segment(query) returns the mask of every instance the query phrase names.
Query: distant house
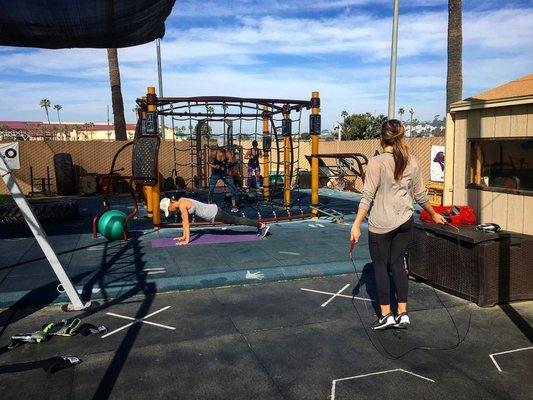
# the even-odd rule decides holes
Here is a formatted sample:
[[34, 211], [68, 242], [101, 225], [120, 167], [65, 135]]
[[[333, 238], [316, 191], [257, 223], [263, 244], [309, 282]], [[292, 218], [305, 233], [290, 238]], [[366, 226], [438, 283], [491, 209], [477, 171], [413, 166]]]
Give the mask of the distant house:
[[[55, 140], [76, 141], [99, 140], [111, 141], [114, 140], [114, 125], [105, 123], [65, 122], [61, 124], [43, 122], [39, 121], [0, 121], [0, 140]], [[133, 139], [135, 132], [136, 124], [126, 124], [127, 140]], [[172, 129], [165, 125], [165, 140], [172, 140]], [[189, 140], [189, 134], [176, 135], [176, 140]]]
[[[0, 137], [22, 140], [42, 140], [46, 139], [53, 140], [77, 141], [94, 140], [114, 140], [114, 125], [105, 123], [66, 122], [59, 124], [36, 121], [0, 121]], [[132, 140], [135, 130], [135, 124], [126, 124], [127, 137]]]

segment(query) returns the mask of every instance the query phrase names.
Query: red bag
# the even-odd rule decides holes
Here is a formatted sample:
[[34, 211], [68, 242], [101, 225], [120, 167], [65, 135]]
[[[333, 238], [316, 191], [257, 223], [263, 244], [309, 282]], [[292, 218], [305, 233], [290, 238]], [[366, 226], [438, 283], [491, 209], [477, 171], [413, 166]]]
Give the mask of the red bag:
[[[433, 207], [436, 212], [444, 216], [449, 223], [455, 226], [464, 225], [470, 225], [476, 223], [476, 219], [473, 208], [469, 206], [436, 206]], [[423, 210], [420, 215], [421, 220], [428, 222], [433, 222], [433, 220], [427, 211]]]

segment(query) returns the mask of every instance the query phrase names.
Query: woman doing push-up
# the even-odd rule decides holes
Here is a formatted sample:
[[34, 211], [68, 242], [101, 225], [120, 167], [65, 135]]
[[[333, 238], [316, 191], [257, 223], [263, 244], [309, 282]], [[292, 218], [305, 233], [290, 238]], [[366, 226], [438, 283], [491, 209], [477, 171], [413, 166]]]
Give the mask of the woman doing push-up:
[[258, 221], [229, 214], [222, 210], [215, 204], [206, 204], [193, 199], [181, 197], [178, 201], [166, 197], [160, 200], [160, 208], [167, 218], [172, 213], [180, 213], [182, 221], [183, 233], [181, 237], [175, 239], [182, 244], [188, 244], [190, 240], [190, 228], [189, 215], [194, 215], [204, 220], [212, 222], [214, 221], [226, 224], [251, 226], [257, 228], [259, 236], [265, 237], [269, 229], [267, 225]]

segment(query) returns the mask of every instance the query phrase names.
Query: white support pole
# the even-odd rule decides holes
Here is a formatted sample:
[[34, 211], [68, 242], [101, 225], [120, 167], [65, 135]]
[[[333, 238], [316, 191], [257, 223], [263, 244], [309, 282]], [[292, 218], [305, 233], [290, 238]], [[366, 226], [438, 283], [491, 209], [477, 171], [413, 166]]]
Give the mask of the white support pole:
[[3, 155], [0, 154], [0, 174], [8, 189], [12, 195], [34, 236], [59, 280], [72, 304], [70, 308], [74, 310], [81, 310], [87, 308], [90, 303], [84, 305], [79, 295], [60, 262], [55, 252], [51, 246], [43, 229], [33, 212], [26, 198], [22, 192], [11, 170], [4, 159]]
[[399, 5], [399, 0], [394, 0], [393, 13], [393, 21], [392, 38], [391, 49], [390, 72], [389, 91], [388, 114], [388, 119], [393, 119], [395, 116], [395, 108], [396, 86], [397, 53], [398, 33]]
[[[158, 92], [159, 97], [163, 97], [163, 82], [162, 73], [161, 50], [161, 41], [158, 37], [158, 39], [156, 39], [157, 59], [158, 78], [159, 94]], [[166, 134], [164, 124], [164, 115], [160, 115], [161, 138], [164, 140], [166, 139], [165, 134]]]

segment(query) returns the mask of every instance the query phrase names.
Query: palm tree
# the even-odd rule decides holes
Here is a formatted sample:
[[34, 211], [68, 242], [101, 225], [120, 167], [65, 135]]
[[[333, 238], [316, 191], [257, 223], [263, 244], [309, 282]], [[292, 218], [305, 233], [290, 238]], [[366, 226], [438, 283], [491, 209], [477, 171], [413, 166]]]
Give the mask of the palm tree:
[[87, 140], [89, 136], [89, 134], [91, 135], [91, 139], [93, 139], [93, 135], [90, 133], [88, 133], [90, 128], [94, 126], [94, 123], [92, 122], [87, 122], [82, 125], [83, 129], [83, 135], [85, 140]]
[[41, 99], [40, 102], [40, 107], [45, 109], [46, 114], [48, 122], [49, 125], [50, 123], [50, 121], [48, 109], [49, 108], [51, 107], [51, 103], [50, 100], [46, 99]]
[[135, 115], [135, 119], [137, 120], [138, 118], [139, 112], [141, 108], [137, 105], [131, 110], [133, 111]]
[[[223, 127], [223, 136], [226, 137], [226, 125], [228, 122], [224, 116]], [[224, 114], [226, 114], [229, 107], [225, 102], [222, 104], [222, 108], [224, 112]], [[229, 121], [228, 133], [228, 135], [231, 129], [231, 136], [232, 134], [232, 121]], [[240, 137], [239, 140], [242, 140], [242, 132], [239, 132]]]
[[59, 112], [62, 108], [62, 106], [58, 104], [57, 104], [55, 105], [54, 106], [54, 110], [55, 108], [57, 112], [58, 120], [59, 124], [61, 125], [60, 115]]
[[462, 0], [448, 0], [448, 39], [447, 55], [448, 57], [447, 64], [446, 107], [448, 112], [451, 103], [461, 100], [462, 96], [462, 9]]
[[206, 103], [206, 110], [208, 115], [208, 119], [206, 124], [207, 130], [206, 137], [208, 140], [209, 141], [211, 137], [211, 129], [212, 129], [209, 125], [209, 115], [210, 115], [214, 113], [214, 107], [210, 106], [209, 107]]
[[120, 75], [117, 50], [116, 48], [107, 49], [110, 82], [111, 88], [113, 115], [114, 118], [115, 140], [127, 140], [123, 100], [121, 90]]
[[405, 114], [405, 110], [403, 108], [399, 108], [398, 113], [400, 117], [400, 122], [403, 122], [403, 115]]

